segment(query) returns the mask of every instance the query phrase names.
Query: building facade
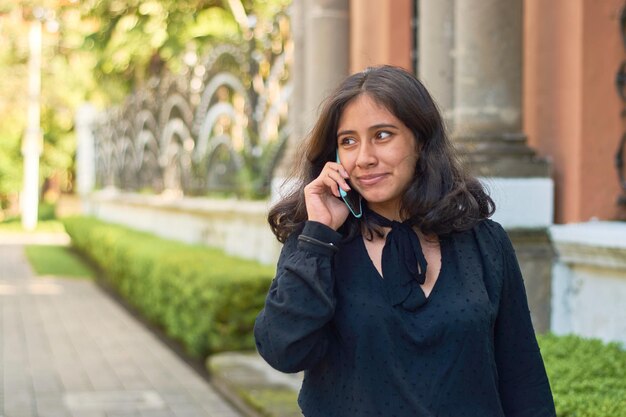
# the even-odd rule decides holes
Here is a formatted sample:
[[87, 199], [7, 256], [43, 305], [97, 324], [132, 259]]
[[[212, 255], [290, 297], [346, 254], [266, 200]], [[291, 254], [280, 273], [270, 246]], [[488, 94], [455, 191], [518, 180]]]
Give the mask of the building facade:
[[[536, 0], [418, 0], [294, 0], [292, 13], [295, 43], [295, 85], [291, 115], [294, 131], [282, 165], [284, 174], [298, 145], [314, 122], [320, 101], [347, 75], [372, 65], [395, 64], [415, 73], [429, 89], [442, 110], [449, 134], [476, 175], [483, 179], [499, 207], [494, 219], [504, 224], [512, 238], [523, 270], [535, 328], [540, 331], [573, 332], [588, 336], [624, 341], [626, 314], [619, 306], [626, 295], [626, 269], [623, 261], [626, 250], [626, 223], [616, 221], [625, 218], [624, 192], [618, 172], [619, 148], [624, 126], [622, 120], [623, 102], [615, 83], [624, 57], [624, 0], [562, 0], [543, 2]], [[594, 302], [595, 294], [612, 293], [609, 303]]]
[[[285, 143], [272, 180], [273, 199], [279, 195], [302, 142], [315, 121], [321, 101], [348, 75], [372, 65], [389, 64], [405, 67], [421, 79], [437, 101], [446, 122], [448, 133], [475, 174], [484, 182], [498, 206], [494, 218], [506, 228], [514, 244], [523, 273], [535, 329], [626, 342], [626, 229], [625, 110], [626, 92], [626, 16], [624, 0], [384, 0], [294, 0], [289, 11], [293, 56], [289, 86], [290, 99]], [[167, 195], [148, 196], [107, 189], [92, 194], [92, 184], [81, 191], [87, 211], [105, 220], [126, 224], [170, 238], [220, 247], [232, 254], [274, 264], [280, 248], [269, 230], [265, 218], [270, 201], [214, 200]], [[90, 143], [87, 128], [82, 143]]]

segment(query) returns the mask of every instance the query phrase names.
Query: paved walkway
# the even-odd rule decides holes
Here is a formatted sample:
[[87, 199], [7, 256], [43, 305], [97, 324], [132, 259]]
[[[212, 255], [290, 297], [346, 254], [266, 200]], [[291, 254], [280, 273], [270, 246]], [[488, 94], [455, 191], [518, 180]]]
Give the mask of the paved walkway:
[[54, 278], [35, 278], [25, 259], [22, 245], [0, 244], [0, 417], [241, 417], [207, 383], [122, 308], [90, 281]]

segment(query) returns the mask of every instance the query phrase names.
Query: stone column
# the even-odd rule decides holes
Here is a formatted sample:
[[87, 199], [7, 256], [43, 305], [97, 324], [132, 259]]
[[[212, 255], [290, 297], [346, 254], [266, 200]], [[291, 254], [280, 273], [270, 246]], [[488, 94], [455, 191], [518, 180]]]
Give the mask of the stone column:
[[322, 101], [349, 73], [349, 23], [348, 0], [294, 0], [291, 6], [291, 24], [294, 41], [294, 68], [292, 77], [294, 86], [289, 112], [291, 133], [272, 183], [272, 200], [276, 200], [281, 193], [280, 188], [291, 172], [295, 158], [299, 157], [298, 149], [315, 122]]
[[444, 117], [448, 130], [452, 129], [454, 102], [454, 0], [419, 0], [418, 47], [419, 55], [417, 75], [427, 88], [437, 103]]
[[305, 0], [306, 7], [305, 16], [306, 36], [304, 49], [306, 66], [305, 71], [305, 90], [303, 123], [307, 131], [312, 127], [317, 117], [320, 104], [327, 95], [349, 74], [349, 0]]
[[456, 7], [455, 50], [457, 61], [455, 68], [455, 86], [456, 100], [455, 114], [456, 130], [462, 134], [509, 133], [519, 133], [521, 129], [522, 11], [522, 0], [513, 0], [505, 2], [497, 0], [484, 0], [480, 2], [459, 0]]
[[23, 188], [20, 197], [20, 204], [22, 220], [22, 227], [30, 232], [36, 228], [38, 220], [38, 211], [40, 187], [39, 180], [39, 159], [43, 149], [43, 137], [40, 120], [41, 72], [42, 56], [42, 22], [37, 17], [31, 24], [29, 35], [28, 87], [27, 126], [21, 148], [23, 159]]
[[85, 103], [77, 109], [75, 120], [75, 128], [77, 145], [76, 166], [76, 186], [81, 202], [83, 213], [91, 213], [90, 198], [90, 194], [94, 191], [96, 182], [95, 161], [95, 147], [93, 131], [96, 114], [95, 108], [90, 104]]
[[512, 177], [549, 177], [548, 164], [536, 158], [533, 151], [526, 146], [526, 138], [522, 130], [522, 32], [523, 0], [512, 0], [504, 2], [497, 0], [482, 0], [478, 2], [467, 0], [457, 0], [455, 7], [455, 27], [454, 104], [452, 136], [466, 157], [473, 170], [481, 176]]

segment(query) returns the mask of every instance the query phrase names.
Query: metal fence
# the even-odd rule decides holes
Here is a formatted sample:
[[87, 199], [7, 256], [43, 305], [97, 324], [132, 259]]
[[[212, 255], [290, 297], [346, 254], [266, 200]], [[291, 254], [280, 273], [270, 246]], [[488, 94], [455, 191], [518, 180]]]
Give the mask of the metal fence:
[[[626, 206], [626, 130], [622, 135], [615, 158], [615, 164], [618, 172], [618, 176], [622, 190], [621, 194], [618, 198], [618, 205]], [[625, 129], [626, 127], [626, 60], [624, 60], [620, 66], [616, 76], [616, 83], [617, 89], [623, 104], [621, 115]], [[624, 47], [626, 50], [626, 4], [622, 9], [620, 20], [620, 29]]]
[[262, 197], [268, 194], [273, 172], [289, 134], [287, 123], [288, 102], [291, 94], [290, 72], [292, 65], [293, 47], [287, 14], [278, 14], [270, 25], [241, 43], [216, 45], [201, 59], [193, 51], [184, 56], [184, 68], [176, 74], [167, 71], [151, 79], [127, 98], [122, 106], [108, 110], [99, 117], [94, 130], [96, 161], [96, 187], [110, 186], [129, 191], [158, 193], [170, 192], [193, 195], [220, 193]]

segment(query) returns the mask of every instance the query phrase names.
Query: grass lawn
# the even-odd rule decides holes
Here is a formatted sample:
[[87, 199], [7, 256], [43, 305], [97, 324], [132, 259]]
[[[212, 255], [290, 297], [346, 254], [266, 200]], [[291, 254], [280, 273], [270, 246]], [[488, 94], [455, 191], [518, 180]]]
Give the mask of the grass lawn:
[[32, 232], [26, 232], [22, 227], [20, 219], [11, 219], [0, 222], [0, 233], [6, 232], [7, 233], [29, 233], [46, 232], [44, 233], [61, 232], [59, 233], [65, 232], [64, 226], [60, 221], [56, 220], [39, 220], [36, 229]]
[[75, 253], [69, 247], [52, 245], [32, 245], [25, 248], [27, 257], [33, 268], [38, 275], [51, 275], [67, 277], [86, 278], [94, 278], [94, 271]]

